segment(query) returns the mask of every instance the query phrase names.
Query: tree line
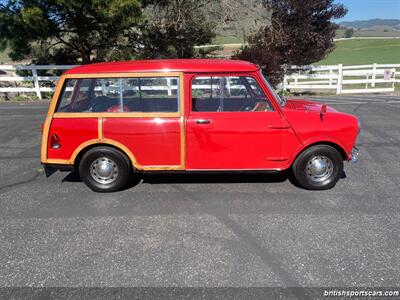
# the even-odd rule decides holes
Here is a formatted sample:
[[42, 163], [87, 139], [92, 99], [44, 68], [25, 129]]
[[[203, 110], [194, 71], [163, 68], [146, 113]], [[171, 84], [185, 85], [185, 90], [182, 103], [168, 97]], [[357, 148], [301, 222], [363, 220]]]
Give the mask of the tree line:
[[[29, 58], [37, 64], [70, 64], [135, 59], [208, 57], [215, 49], [194, 48], [197, 45], [211, 44], [216, 35], [216, 28], [233, 20], [238, 9], [246, 10], [246, 1], [238, 0], [60, 0], [0, 0], [0, 50], [9, 49], [9, 56], [14, 60]], [[334, 49], [333, 37], [338, 26], [332, 21], [344, 16], [347, 12], [344, 6], [331, 0], [259, 0], [270, 16], [248, 39], [248, 43], [233, 55], [233, 59], [244, 59], [258, 64], [273, 83], [278, 83], [282, 78], [287, 65], [305, 65], [321, 60]], [[234, 1], [239, 2], [233, 6]]]

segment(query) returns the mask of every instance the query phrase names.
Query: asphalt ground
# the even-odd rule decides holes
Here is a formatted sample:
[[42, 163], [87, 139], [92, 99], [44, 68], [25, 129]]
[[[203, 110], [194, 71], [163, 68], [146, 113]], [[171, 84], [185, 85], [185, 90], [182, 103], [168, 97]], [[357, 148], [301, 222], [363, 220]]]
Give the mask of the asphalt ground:
[[125, 191], [109, 194], [100, 194], [90, 191], [75, 174], [58, 172], [48, 179], [40, 167], [40, 130], [48, 103], [0, 103], [0, 286], [73, 287], [123, 286], [160, 287], [172, 286], [213, 287], [380, 286], [400, 286], [400, 100], [399, 96], [365, 96], [313, 98], [323, 101], [342, 111], [355, 114], [360, 118], [362, 129], [359, 141], [361, 148], [360, 160], [357, 164], [345, 163], [346, 176], [332, 190], [319, 192], [302, 190], [293, 185], [284, 175], [160, 175], [146, 176], [140, 184]]

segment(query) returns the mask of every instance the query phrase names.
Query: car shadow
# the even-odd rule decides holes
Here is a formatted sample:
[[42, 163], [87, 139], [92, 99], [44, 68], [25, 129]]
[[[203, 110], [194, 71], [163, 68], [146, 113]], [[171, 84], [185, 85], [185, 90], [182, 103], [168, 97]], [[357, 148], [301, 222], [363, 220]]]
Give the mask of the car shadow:
[[82, 182], [81, 178], [80, 178], [79, 174], [73, 171], [71, 172], [69, 172], [62, 180], [62, 182]]
[[[180, 183], [184, 184], [187, 183], [191, 184], [196, 183], [216, 183], [214, 184], [223, 183], [263, 183], [284, 182], [290, 178], [288, 172], [266, 173], [216, 173], [218, 172], [210, 173], [205, 173], [150, 173], [142, 174], [132, 179], [132, 184], [135, 185], [142, 181], [143, 183], [154, 184], [176, 183]], [[62, 180], [62, 182], [82, 182], [80, 176], [75, 172], [69, 172]]]
[[175, 183], [179, 183], [186, 184], [184, 183], [195, 184], [202, 184], [207, 183], [211, 184], [230, 183], [262, 183], [285, 182], [289, 177], [286, 172], [281, 172], [277, 173], [180, 173], [158, 174], [143, 174], [142, 179], [144, 183], [155, 184]]
[[[249, 173], [245, 172], [243, 173], [239, 172], [231, 173], [220, 173], [216, 172], [212, 173], [201, 172], [197, 173], [153, 173], [139, 174], [139, 176], [134, 176], [127, 188], [133, 187], [137, 185], [141, 182], [151, 184], [203, 184], [207, 183], [210, 184], [233, 183], [281, 183], [288, 180], [292, 184], [297, 187], [300, 187], [289, 171], [281, 171], [283, 172], [269, 173]], [[69, 172], [62, 180], [62, 182], [82, 182], [79, 175], [75, 172]], [[347, 177], [344, 171], [341, 175], [341, 179], [345, 179]]]

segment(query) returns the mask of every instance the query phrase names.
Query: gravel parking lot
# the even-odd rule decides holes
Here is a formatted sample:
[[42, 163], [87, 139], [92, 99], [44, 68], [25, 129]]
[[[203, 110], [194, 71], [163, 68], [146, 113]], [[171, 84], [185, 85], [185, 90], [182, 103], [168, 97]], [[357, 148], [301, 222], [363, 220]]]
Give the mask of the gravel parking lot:
[[48, 103], [0, 103], [0, 286], [175, 286], [236, 287], [271, 286], [275, 287], [296, 286], [398, 286], [400, 281], [400, 98], [392, 96], [371, 96], [362, 96], [317, 98], [342, 111], [355, 114], [361, 119], [362, 131], [359, 140], [361, 156], [358, 164], [345, 163], [346, 176], [330, 191], [313, 192], [296, 188], [284, 175], [147, 175], [140, 184], [128, 190], [111, 194], [98, 194], [91, 191], [72, 173], [57, 173], [47, 179], [40, 165], [40, 130]]

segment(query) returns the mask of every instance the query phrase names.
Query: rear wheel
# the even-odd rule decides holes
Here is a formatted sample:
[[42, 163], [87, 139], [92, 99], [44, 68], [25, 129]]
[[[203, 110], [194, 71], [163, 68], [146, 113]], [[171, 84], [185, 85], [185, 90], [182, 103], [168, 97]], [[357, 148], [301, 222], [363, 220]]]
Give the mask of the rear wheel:
[[89, 150], [84, 154], [79, 164], [79, 173], [82, 180], [91, 190], [98, 192], [112, 192], [120, 190], [127, 187], [132, 173], [132, 168], [128, 157], [122, 152], [110, 147], [104, 146], [96, 147]]
[[314, 190], [324, 190], [332, 188], [339, 180], [343, 171], [343, 159], [340, 153], [333, 147], [326, 145], [316, 145], [307, 149], [298, 156], [293, 164], [292, 168], [294, 176], [298, 184], [305, 189]]

